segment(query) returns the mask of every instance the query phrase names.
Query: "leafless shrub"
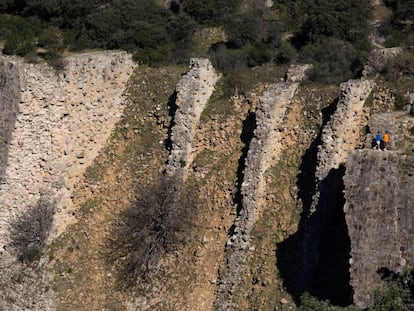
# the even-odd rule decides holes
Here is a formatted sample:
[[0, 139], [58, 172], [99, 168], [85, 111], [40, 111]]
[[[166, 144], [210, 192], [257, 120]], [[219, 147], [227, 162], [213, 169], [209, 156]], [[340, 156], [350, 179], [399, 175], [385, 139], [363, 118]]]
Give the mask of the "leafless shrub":
[[42, 195], [41, 197], [35, 205], [29, 207], [26, 212], [19, 217], [12, 225], [10, 234], [11, 240], [10, 245], [15, 252], [20, 262], [27, 264], [33, 263], [39, 260], [46, 245], [46, 242], [50, 233], [52, 226], [56, 203], [54, 199], [47, 195]]
[[139, 280], [143, 284], [149, 284], [151, 277], [160, 270], [160, 260], [166, 255], [184, 246], [195, 232], [197, 209], [199, 202], [195, 189], [184, 188], [170, 179], [159, 179], [155, 184], [141, 189], [137, 191], [136, 200], [132, 206], [121, 215], [114, 225], [109, 243], [110, 254], [107, 256], [109, 265], [115, 265], [118, 269], [118, 285], [124, 289], [134, 287]]

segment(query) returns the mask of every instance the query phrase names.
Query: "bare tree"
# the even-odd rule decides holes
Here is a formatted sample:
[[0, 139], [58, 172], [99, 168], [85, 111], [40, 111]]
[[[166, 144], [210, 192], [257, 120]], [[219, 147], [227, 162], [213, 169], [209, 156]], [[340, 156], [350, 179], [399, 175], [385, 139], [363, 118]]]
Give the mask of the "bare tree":
[[138, 281], [148, 283], [152, 275], [160, 270], [159, 263], [164, 256], [180, 248], [188, 242], [196, 227], [197, 208], [199, 204], [198, 196], [195, 189], [183, 188], [180, 183], [173, 180], [160, 178], [156, 183], [150, 186], [137, 190], [136, 199], [132, 206], [121, 215], [114, 225], [109, 243], [110, 254], [107, 259], [111, 265], [115, 264], [119, 269], [119, 285], [123, 288], [134, 287]]
[[35, 205], [31, 206], [12, 224], [10, 233], [11, 241], [9, 245], [15, 252], [20, 262], [27, 263], [33, 263], [40, 259], [41, 256], [44, 249], [52, 227], [55, 210], [56, 202], [49, 194], [43, 194]]

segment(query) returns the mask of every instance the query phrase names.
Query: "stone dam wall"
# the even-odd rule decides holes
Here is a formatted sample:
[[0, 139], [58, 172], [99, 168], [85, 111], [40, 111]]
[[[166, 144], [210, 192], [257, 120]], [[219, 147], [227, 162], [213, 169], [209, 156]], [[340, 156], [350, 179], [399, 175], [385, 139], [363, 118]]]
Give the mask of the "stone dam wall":
[[[43, 267], [46, 262], [42, 259], [36, 267], [20, 263], [17, 258], [18, 253], [13, 246], [12, 227], [21, 219], [27, 218], [30, 212], [42, 202], [56, 205], [56, 213], [53, 220], [52, 235], [64, 230], [66, 224], [71, 221], [72, 198], [76, 193], [76, 187], [88, 165], [90, 165], [108, 139], [110, 134], [121, 115], [126, 102], [125, 93], [127, 82], [135, 66], [130, 55], [124, 52], [102, 52], [76, 55], [65, 59], [66, 67], [63, 71], [57, 72], [45, 64], [27, 64], [21, 58], [0, 56], [0, 129], [1, 137], [0, 178], [0, 266], [1, 272], [0, 285], [3, 289], [0, 293], [0, 310], [55, 310], [54, 293], [50, 288], [51, 276]], [[15, 282], [16, 277], [22, 278], [22, 282]]]
[[66, 69], [58, 73], [45, 64], [28, 64], [17, 58], [1, 57], [0, 62], [2, 87], [0, 92], [1, 104], [2, 161], [0, 165], [4, 170], [0, 191], [0, 245], [7, 244], [9, 227], [28, 207], [35, 204], [43, 192], [57, 200], [56, 228], [62, 229], [68, 212], [72, 206], [71, 197], [76, 187], [77, 182], [104, 144], [122, 113], [125, 101], [124, 94], [127, 82], [135, 65], [130, 55], [124, 52], [104, 52], [78, 55], [66, 58]]
[[260, 211], [260, 206], [265, 186], [265, 172], [278, 160], [283, 147], [281, 130], [288, 107], [300, 84], [299, 82], [305, 78], [309, 65], [292, 66], [288, 72], [286, 81], [271, 85], [267, 89], [259, 99], [259, 103], [256, 112], [256, 126], [245, 161], [245, 168], [243, 174], [243, 181], [241, 185], [242, 203], [241, 210], [235, 221], [233, 234], [227, 242], [226, 247], [229, 253], [226, 272], [220, 283], [220, 290], [215, 305], [216, 310], [230, 310], [236, 308], [232, 302], [232, 294], [240, 282], [241, 274], [246, 256], [250, 248], [251, 232], [257, 219], [257, 215]]
[[176, 100], [175, 104], [177, 107], [174, 117], [170, 140], [171, 140], [171, 149], [166, 169], [167, 176], [175, 176], [179, 178], [185, 178], [186, 172], [194, 159], [194, 139], [201, 114], [214, 90], [215, 85], [219, 77], [211, 63], [208, 59], [201, 59], [195, 58], [190, 60], [190, 71], [184, 75], [176, 87]]
[[[363, 144], [361, 132], [367, 122], [368, 112], [364, 108], [364, 103], [373, 88], [373, 81], [367, 80], [351, 80], [341, 85], [341, 93], [334, 112], [322, 130], [320, 143], [318, 147], [315, 177], [315, 193], [312, 198], [312, 202], [307, 217], [304, 222], [303, 256], [301, 272], [298, 279], [298, 289], [302, 292], [316, 290], [313, 294], [319, 295], [318, 291], [331, 291], [334, 286], [326, 285], [324, 290], [322, 284], [330, 284], [326, 281], [319, 284], [316, 276], [322, 273], [317, 271], [321, 260], [328, 260], [329, 255], [321, 255], [321, 239], [327, 235], [326, 231], [333, 230], [335, 235], [342, 236], [339, 229], [327, 228], [327, 224], [335, 218], [341, 223], [343, 188], [342, 180], [345, 163], [349, 153]], [[332, 284], [340, 285], [338, 281], [332, 280]], [[330, 272], [332, 278], [336, 277], [334, 271]], [[342, 229], [346, 231], [344, 222]], [[346, 290], [339, 287], [339, 291]]]
[[351, 244], [350, 272], [354, 303], [361, 308], [372, 302], [374, 289], [381, 283], [380, 269], [388, 269], [394, 272], [400, 272], [405, 268], [414, 264], [414, 247], [412, 242], [414, 238], [414, 157], [391, 152], [384, 152], [373, 150], [357, 150], [351, 153], [346, 164], [346, 173], [344, 178], [346, 203], [344, 208]]

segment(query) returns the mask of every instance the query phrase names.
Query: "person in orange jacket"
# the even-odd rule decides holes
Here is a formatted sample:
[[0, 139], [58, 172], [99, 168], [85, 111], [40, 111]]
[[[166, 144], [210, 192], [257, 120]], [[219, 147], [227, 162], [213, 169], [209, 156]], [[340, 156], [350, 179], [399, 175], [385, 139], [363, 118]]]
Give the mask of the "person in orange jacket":
[[387, 148], [389, 141], [389, 136], [388, 131], [386, 131], [382, 138], [382, 139], [384, 143], [384, 150], [387, 150]]

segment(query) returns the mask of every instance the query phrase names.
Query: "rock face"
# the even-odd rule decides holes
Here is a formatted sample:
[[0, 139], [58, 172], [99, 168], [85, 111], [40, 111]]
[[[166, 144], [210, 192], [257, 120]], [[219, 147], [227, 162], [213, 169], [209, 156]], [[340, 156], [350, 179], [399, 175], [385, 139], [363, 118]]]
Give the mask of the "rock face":
[[176, 176], [180, 178], [185, 178], [185, 173], [188, 168], [194, 159], [193, 148], [193, 143], [196, 130], [201, 114], [214, 90], [214, 87], [219, 77], [212, 65], [208, 59], [190, 59], [190, 71], [181, 79], [176, 88], [176, 103], [177, 109], [174, 117], [171, 135], [171, 149], [166, 170], [168, 176]]
[[351, 241], [351, 266], [350, 270], [351, 282], [354, 292], [354, 303], [361, 308], [372, 302], [373, 291], [380, 283], [380, 269], [388, 269], [395, 272], [399, 272], [406, 266], [414, 265], [414, 250], [412, 242], [414, 238], [414, 213], [413, 209], [414, 195], [414, 157], [390, 152], [384, 152], [369, 150], [358, 150], [351, 153], [346, 165], [347, 169], [344, 177], [346, 202], [345, 207], [346, 220]]
[[227, 258], [227, 270], [225, 276], [222, 278], [220, 291], [215, 305], [217, 310], [228, 310], [236, 308], [232, 302], [232, 294], [234, 290], [238, 285], [240, 281], [240, 275], [247, 252], [249, 249], [250, 235], [256, 220], [256, 215], [259, 211], [265, 183], [265, 173], [270, 166], [278, 159], [283, 148], [281, 141], [282, 137], [281, 130], [287, 109], [295, 93], [299, 86], [299, 81], [303, 80], [308, 66], [296, 66], [288, 72], [287, 81], [269, 86], [264, 95], [259, 98], [259, 103], [256, 112], [256, 128], [254, 131], [254, 136], [250, 143], [249, 150], [245, 162], [243, 182], [241, 186], [242, 202], [242, 207], [240, 213], [236, 219], [234, 226], [234, 233], [227, 243], [227, 248], [230, 254]]
[[[321, 142], [318, 148], [315, 176], [316, 187], [309, 210], [309, 214], [304, 226], [303, 257], [303, 265], [301, 274], [298, 281], [298, 288], [302, 291], [309, 291], [313, 289], [330, 292], [330, 288], [322, 289], [322, 284], [327, 282], [318, 283], [316, 276], [322, 273], [317, 271], [321, 265], [320, 260], [326, 260], [330, 255], [321, 255], [321, 239], [330, 231], [328, 223], [334, 218], [341, 222], [341, 218], [343, 199], [343, 184], [342, 180], [345, 163], [349, 153], [361, 144], [361, 131], [367, 120], [367, 116], [363, 106], [373, 87], [373, 82], [369, 80], [351, 80], [341, 85], [341, 93], [335, 112], [324, 127], [321, 134]], [[342, 238], [341, 230], [333, 228], [335, 234], [338, 234], [338, 238]], [[332, 278], [336, 277], [334, 271], [324, 271]], [[345, 291], [346, 283], [343, 288], [338, 288], [337, 291]], [[333, 280], [333, 284], [341, 283]]]
[[[0, 246], [4, 251], [1, 258], [13, 256], [13, 250], [7, 246], [11, 243], [10, 229], [16, 221], [24, 215], [28, 208], [36, 205], [45, 193], [56, 203], [57, 210], [53, 234], [63, 229], [73, 204], [71, 198], [76, 190], [76, 185], [86, 168], [90, 164], [106, 141], [123, 111], [125, 100], [124, 94], [127, 82], [135, 66], [130, 55], [124, 52], [104, 52], [73, 56], [66, 59], [66, 69], [58, 73], [46, 65], [24, 63], [20, 58], [0, 57], [0, 100], [2, 142], [0, 200]], [[33, 292], [30, 298], [14, 297], [17, 306], [26, 302], [39, 300]], [[37, 310], [54, 309], [45, 305], [37, 306]], [[24, 296], [24, 288], [16, 290]], [[1, 282], [8, 276], [5, 270]]]

